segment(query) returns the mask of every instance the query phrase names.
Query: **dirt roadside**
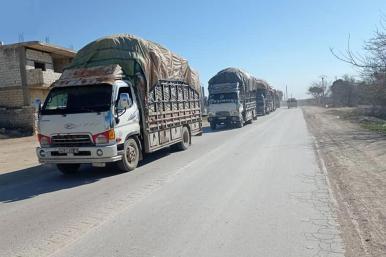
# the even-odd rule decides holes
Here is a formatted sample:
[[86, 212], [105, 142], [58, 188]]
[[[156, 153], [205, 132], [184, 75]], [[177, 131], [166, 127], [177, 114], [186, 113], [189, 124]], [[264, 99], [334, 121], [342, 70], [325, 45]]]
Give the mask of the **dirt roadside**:
[[4, 139], [0, 139], [0, 174], [3, 174], [39, 165], [35, 152], [35, 149], [38, 145], [37, 141], [36, 136], [28, 136], [30, 137], [25, 137]]
[[303, 107], [303, 112], [309, 129], [315, 138], [318, 146], [318, 151], [325, 164], [334, 196], [338, 204], [338, 214], [346, 249], [346, 256], [353, 257], [374, 256], [379, 257], [386, 256], [386, 136], [382, 134], [373, 132], [363, 128], [358, 124], [341, 119], [333, 110], [315, 107]]

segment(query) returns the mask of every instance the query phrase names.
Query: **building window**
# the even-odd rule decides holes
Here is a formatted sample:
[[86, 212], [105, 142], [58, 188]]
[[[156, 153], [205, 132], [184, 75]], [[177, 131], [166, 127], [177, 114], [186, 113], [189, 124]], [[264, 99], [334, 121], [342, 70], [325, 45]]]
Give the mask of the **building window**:
[[45, 63], [39, 62], [34, 62], [34, 65], [35, 69], [41, 69], [42, 71], [46, 71]]

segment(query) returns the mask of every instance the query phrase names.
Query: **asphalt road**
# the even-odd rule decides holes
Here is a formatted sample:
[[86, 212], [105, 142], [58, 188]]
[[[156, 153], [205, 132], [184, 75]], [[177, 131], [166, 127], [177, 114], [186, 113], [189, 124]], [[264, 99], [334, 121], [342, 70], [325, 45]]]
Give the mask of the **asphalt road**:
[[319, 168], [312, 141], [300, 109], [279, 109], [274, 113], [260, 118], [252, 124], [239, 129], [212, 131], [206, 127], [202, 137], [194, 137], [191, 148], [182, 152], [163, 150], [147, 157], [139, 168], [129, 173], [118, 173], [105, 169], [93, 169], [86, 167], [74, 177], [64, 177], [53, 168], [39, 166], [0, 175], [0, 256], [72, 256], [76, 257], [91, 256], [166, 256], [234, 256], [295, 257], [308, 256], [344, 256], [344, 249], [324, 174]]

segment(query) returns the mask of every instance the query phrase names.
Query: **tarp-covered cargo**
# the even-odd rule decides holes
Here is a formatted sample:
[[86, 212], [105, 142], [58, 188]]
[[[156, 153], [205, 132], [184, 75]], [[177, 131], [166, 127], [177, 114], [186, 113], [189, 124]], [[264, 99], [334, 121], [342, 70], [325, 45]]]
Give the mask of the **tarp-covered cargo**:
[[198, 92], [200, 92], [200, 84], [198, 74], [190, 68], [188, 62], [184, 58], [180, 57], [164, 47], [158, 44], [132, 35], [124, 34], [120, 34], [101, 38], [88, 44], [79, 51], [67, 69], [87, 68], [92, 67], [119, 64], [122, 68], [125, 75], [134, 77], [138, 72], [142, 72], [145, 77], [146, 82], [147, 92], [161, 80], [183, 81], [193, 87]]
[[265, 81], [257, 79], [252, 76], [246, 72], [239, 69], [230, 67], [220, 71], [214, 76], [208, 81], [210, 91], [211, 85], [219, 84], [232, 83], [239, 83], [240, 87], [244, 90], [249, 91], [253, 91], [260, 88], [266, 88], [268, 85]]
[[270, 87], [269, 84], [265, 81], [261, 79], [255, 79], [256, 83], [257, 84], [259, 89], [264, 89], [266, 90]]

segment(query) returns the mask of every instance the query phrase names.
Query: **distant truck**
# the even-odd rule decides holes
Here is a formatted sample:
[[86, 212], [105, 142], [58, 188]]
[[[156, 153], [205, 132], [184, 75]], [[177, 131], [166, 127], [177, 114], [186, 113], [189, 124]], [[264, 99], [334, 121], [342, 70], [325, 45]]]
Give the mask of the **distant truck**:
[[236, 68], [227, 68], [219, 72], [209, 80], [208, 85], [209, 96], [208, 101], [209, 104], [208, 109], [208, 120], [212, 129], [216, 129], [217, 125], [222, 124], [229, 126], [233, 125], [240, 129], [243, 125], [252, 123], [252, 120], [257, 118], [256, 109], [256, 90], [258, 86], [254, 78], [247, 73]]
[[267, 90], [266, 96], [267, 94], [266, 107], [266, 113], [268, 114], [274, 111], [274, 101], [273, 90], [270, 86]]
[[282, 94], [283, 95], [281, 91], [271, 88], [273, 87], [268, 86], [266, 94], [267, 95], [266, 106], [266, 113], [269, 113], [274, 111], [278, 108], [280, 108], [280, 102], [282, 98]]
[[266, 96], [265, 89], [258, 89], [256, 93], [256, 113], [259, 115], [265, 115], [266, 113], [267, 108], [266, 105]]
[[258, 86], [256, 90], [256, 113], [259, 115], [265, 115], [267, 114], [269, 110], [268, 108], [269, 102], [268, 98], [269, 98], [268, 94], [269, 92], [268, 91], [270, 87], [268, 83], [266, 81], [259, 79], [256, 80]]
[[279, 108], [280, 108], [280, 103], [282, 100], [283, 95], [282, 91], [278, 90], [275, 90], [275, 94], [274, 99], [276, 109]]
[[294, 98], [288, 98], [287, 103], [288, 109], [293, 107], [296, 108], [297, 108], [298, 104], [297, 105], [297, 100]]
[[53, 85], [43, 105], [38, 100], [35, 105], [39, 108], [38, 127], [38, 137], [40, 144], [36, 151], [40, 163], [56, 164], [59, 170], [64, 173], [72, 173], [77, 171], [82, 163], [100, 167], [110, 163], [116, 164], [118, 168], [124, 171], [130, 171], [136, 168], [143, 155], [170, 146], [183, 150], [187, 149], [191, 142], [191, 136], [200, 134], [202, 125], [201, 114], [200, 85], [197, 74], [191, 70], [186, 60], [174, 54], [162, 46], [131, 35], [119, 35], [102, 38], [90, 43], [79, 51], [70, 65]]

